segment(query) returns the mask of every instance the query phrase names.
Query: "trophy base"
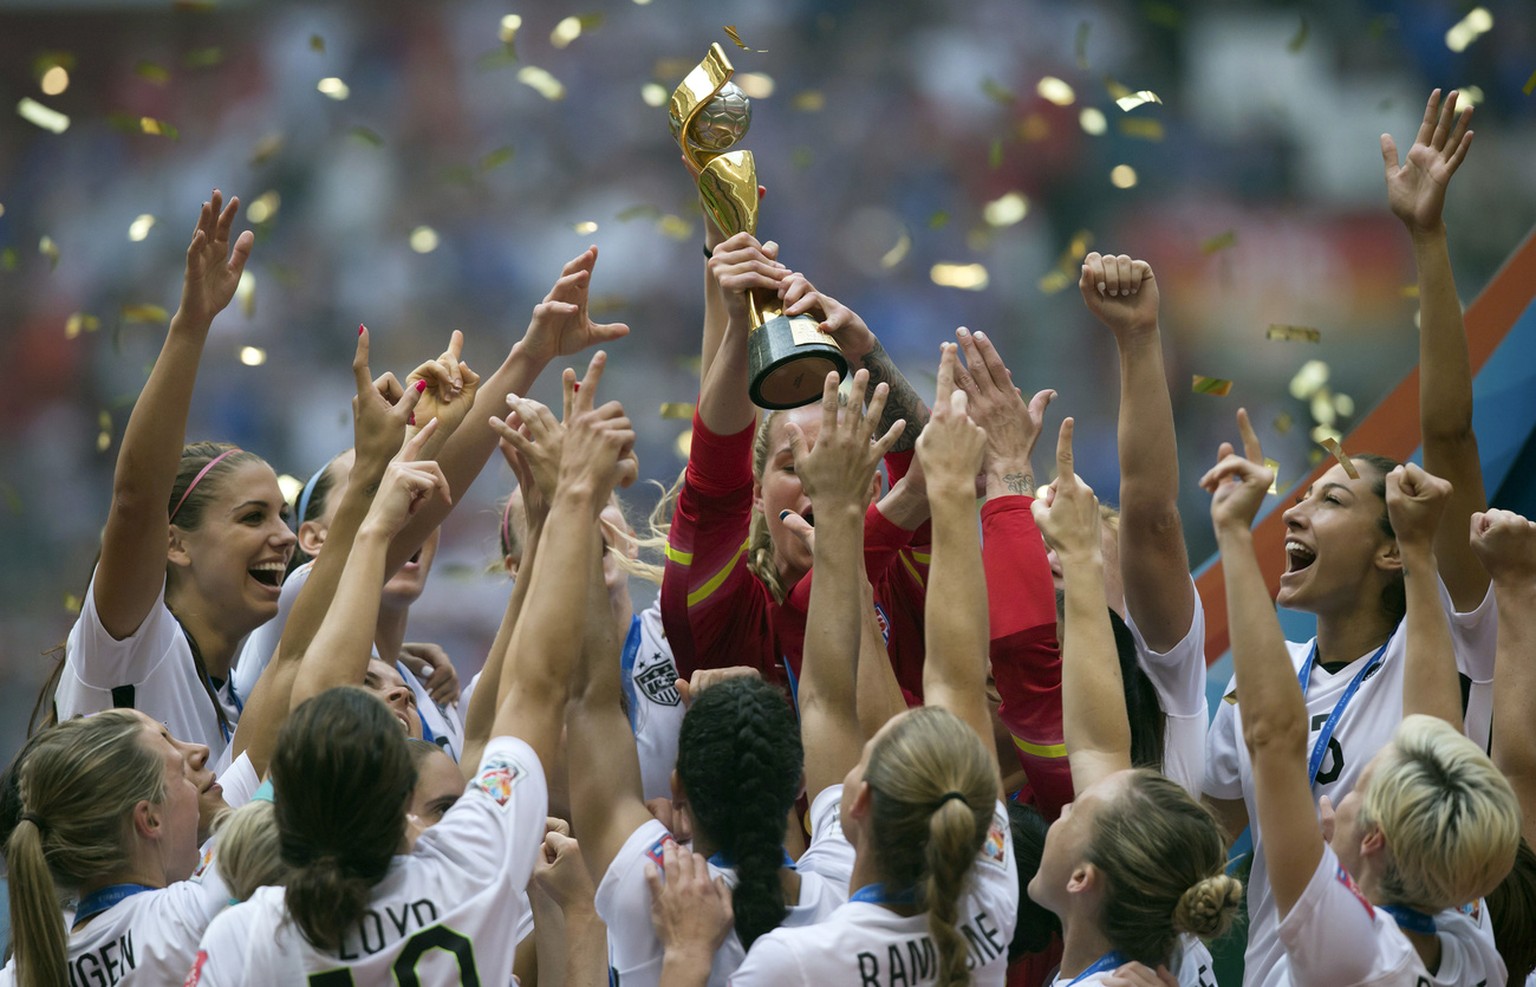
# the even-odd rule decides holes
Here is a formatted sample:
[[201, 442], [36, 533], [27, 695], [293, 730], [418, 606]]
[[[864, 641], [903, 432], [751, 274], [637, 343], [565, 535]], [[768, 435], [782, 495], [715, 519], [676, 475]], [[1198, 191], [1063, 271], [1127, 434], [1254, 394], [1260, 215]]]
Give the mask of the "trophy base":
[[749, 334], [749, 394], [755, 405], [770, 410], [786, 410], [810, 404], [820, 399], [827, 372], [835, 371], [841, 376], [848, 372], [847, 362], [832, 336], [820, 331], [818, 320], [808, 316], [787, 317], [780, 314]]

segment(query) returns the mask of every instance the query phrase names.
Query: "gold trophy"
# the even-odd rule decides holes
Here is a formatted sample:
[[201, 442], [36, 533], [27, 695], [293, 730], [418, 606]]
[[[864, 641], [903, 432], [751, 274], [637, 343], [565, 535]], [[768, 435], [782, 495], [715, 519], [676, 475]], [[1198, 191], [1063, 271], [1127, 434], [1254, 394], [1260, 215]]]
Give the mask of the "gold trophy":
[[[754, 159], [751, 150], [728, 150], [745, 135], [750, 121], [750, 100], [730, 81], [735, 70], [718, 42], [672, 93], [669, 108], [671, 130], [684, 155], [697, 172], [701, 200], [713, 220], [726, 237], [741, 232], [756, 234], [759, 201]], [[848, 365], [833, 336], [820, 330], [820, 321], [811, 315], [785, 316], [779, 296], [761, 289], [748, 294], [749, 332], [749, 394], [755, 405], [774, 410], [800, 407], [820, 399], [827, 371], [846, 374]]]

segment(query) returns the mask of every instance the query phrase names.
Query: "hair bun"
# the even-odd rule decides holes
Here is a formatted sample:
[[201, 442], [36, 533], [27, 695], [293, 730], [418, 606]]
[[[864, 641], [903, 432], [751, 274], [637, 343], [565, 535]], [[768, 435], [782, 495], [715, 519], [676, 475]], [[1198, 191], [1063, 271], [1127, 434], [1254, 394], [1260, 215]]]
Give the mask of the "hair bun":
[[1239, 880], [1226, 874], [1218, 874], [1203, 879], [1185, 891], [1178, 902], [1173, 917], [1174, 928], [1179, 932], [1192, 934], [1202, 939], [1211, 939], [1223, 935], [1230, 926], [1242, 901], [1243, 887]]

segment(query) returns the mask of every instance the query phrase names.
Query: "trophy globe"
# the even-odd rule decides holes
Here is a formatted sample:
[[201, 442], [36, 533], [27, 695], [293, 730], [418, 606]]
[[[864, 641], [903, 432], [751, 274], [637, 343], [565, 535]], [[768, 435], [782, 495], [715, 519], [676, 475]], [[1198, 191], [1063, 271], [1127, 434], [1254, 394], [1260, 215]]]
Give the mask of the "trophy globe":
[[[751, 123], [751, 100], [734, 82], [726, 82], [716, 94], [699, 110], [688, 135], [690, 147], [707, 155], [720, 153], [735, 145], [745, 137]], [[675, 139], [679, 137], [681, 122], [676, 115], [669, 113], [669, 126]]]

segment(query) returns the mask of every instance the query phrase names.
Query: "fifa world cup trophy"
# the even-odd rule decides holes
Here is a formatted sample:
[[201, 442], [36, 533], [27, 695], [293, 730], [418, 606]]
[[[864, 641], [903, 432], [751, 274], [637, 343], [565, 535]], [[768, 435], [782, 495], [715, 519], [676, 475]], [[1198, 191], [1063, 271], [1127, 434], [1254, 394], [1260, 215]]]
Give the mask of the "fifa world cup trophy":
[[[754, 158], [750, 150], [729, 150], [745, 136], [751, 117], [750, 100], [730, 79], [735, 70], [719, 44], [713, 44], [705, 59], [688, 74], [671, 96], [669, 114], [672, 134], [697, 173], [701, 199], [712, 219], [727, 237], [740, 232], [756, 234], [759, 200]], [[820, 331], [820, 320], [810, 315], [787, 317], [778, 296], [760, 289], [749, 295], [749, 389], [752, 402], [766, 409], [789, 409], [819, 400], [827, 371], [847, 374], [847, 362], [832, 335]]]

